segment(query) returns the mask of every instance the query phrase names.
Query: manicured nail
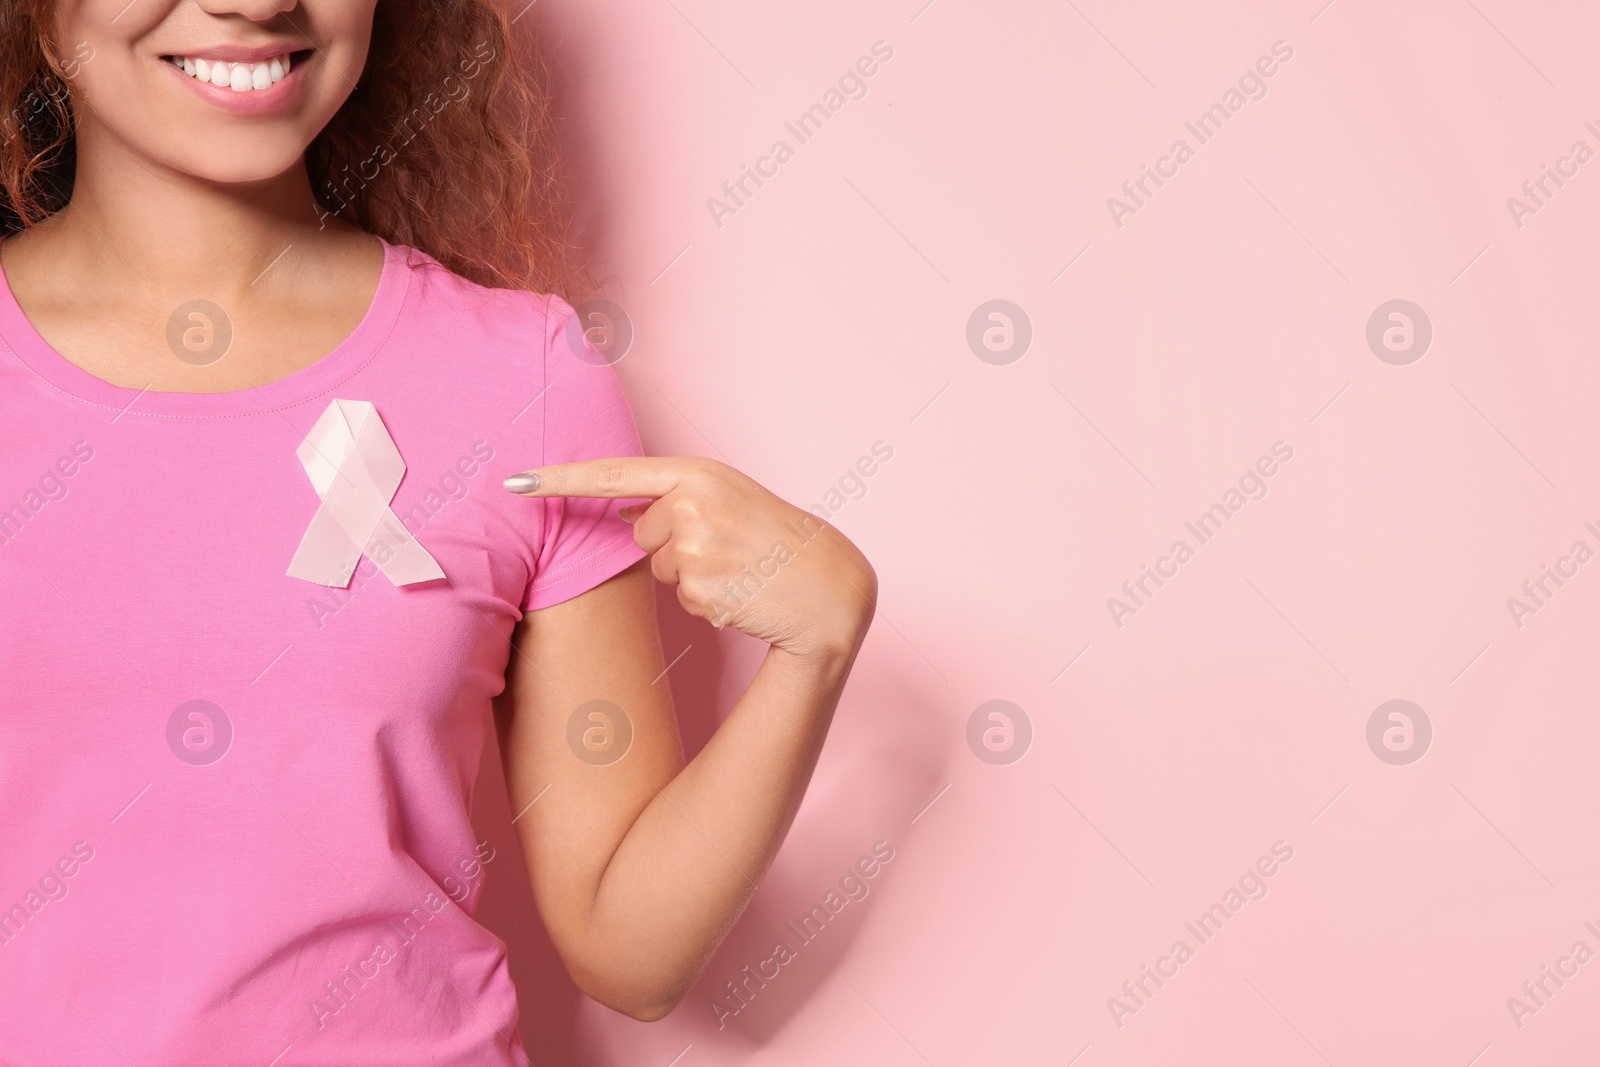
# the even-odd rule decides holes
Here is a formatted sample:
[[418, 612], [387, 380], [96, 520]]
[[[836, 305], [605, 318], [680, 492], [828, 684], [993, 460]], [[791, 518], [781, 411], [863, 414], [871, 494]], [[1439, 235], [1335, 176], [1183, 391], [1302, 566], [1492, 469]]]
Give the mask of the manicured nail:
[[540, 479], [538, 474], [531, 472], [522, 472], [505, 478], [502, 485], [506, 490], [516, 493], [525, 493], [534, 491], [540, 486]]

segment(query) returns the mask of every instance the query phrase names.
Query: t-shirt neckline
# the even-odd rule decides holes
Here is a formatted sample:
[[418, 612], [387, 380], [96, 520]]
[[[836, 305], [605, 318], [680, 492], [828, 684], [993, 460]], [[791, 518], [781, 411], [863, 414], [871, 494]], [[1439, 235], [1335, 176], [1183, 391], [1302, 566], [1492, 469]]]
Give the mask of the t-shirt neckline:
[[200, 417], [241, 415], [277, 411], [327, 393], [369, 361], [390, 334], [407, 293], [409, 278], [405, 249], [378, 236], [385, 255], [376, 289], [362, 320], [334, 349], [315, 362], [280, 379], [254, 388], [202, 393], [141, 390], [117, 385], [87, 372], [55, 350], [34, 327], [22, 309], [0, 264], [0, 344], [39, 378], [68, 396], [130, 414]]

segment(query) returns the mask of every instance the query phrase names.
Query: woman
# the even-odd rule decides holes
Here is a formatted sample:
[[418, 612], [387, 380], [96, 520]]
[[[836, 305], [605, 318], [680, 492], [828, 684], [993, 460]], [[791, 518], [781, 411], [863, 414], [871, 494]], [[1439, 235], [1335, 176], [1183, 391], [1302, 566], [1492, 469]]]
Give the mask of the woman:
[[[876, 601], [874, 571], [845, 537], [724, 465], [697, 458], [645, 458], [619, 381], [560, 292], [580, 292], [558, 213], [546, 98], [521, 75], [508, 16], [489, 0], [13, 0], [0, 9], [1, 179], [11, 216], [0, 257], [0, 731], [0, 1064], [524, 1064], [503, 944], [471, 919], [482, 869], [468, 816], [489, 707], [494, 709], [513, 809], [541, 917], [574, 982], [596, 1000], [644, 1021], [678, 1004], [754, 890], [793, 818]], [[685, 766], [654, 616], [654, 581], [673, 584], [686, 611], [770, 643], [759, 671], [713, 739]]]

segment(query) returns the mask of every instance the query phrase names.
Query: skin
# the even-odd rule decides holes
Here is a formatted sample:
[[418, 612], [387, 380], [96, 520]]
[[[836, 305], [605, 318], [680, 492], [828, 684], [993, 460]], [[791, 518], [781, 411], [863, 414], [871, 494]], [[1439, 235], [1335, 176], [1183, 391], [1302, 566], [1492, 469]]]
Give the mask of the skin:
[[[73, 201], [52, 220], [7, 240], [0, 254], [20, 304], [51, 347], [100, 378], [131, 388], [191, 392], [231, 391], [276, 380], [319, 360], [354, 329], [374, 295], [383, 262], [377, 239], [331, 217], [321, 226], [301, 155], [343, 102], [366, 58], [374, 0], [338, 0], [301, 4], [276, 0], [58, 0], [56, 56], [93, 55], [71, 65], [78, 155]], [[306, 65], [303, 105], [289, 114], [247, 120], [209, 104], [166, 69], [162, 55], [202, 50], [209, 45], [278, 42], [319, 51]], [[234, 347], [216, 364], [198, 367], [169, 357], [164, 331], [174, 307], [199, 297], [223, 307], [234, 325]]]
[[[839, 697], [873, 616], [877, 587], [872, 566], [844, 536], [723, 463], [688, 457], [623, 457], [544, 467], [532, 495], [646, 499], [627, 513], [648, 559], [568, 602], [526, 614], [516, 628], [506, 690], [495, 709], [507, 780], [539, 914], [575, 983], [593, 998], [639, 1020], [657, 1020], [679, 1003], [751, 896], [784, 839], [813, 771]], [[355, 328], [373, 297], [383, 261], [377, 240], [334, 218], [320, 218], [302, 161], [303, 151], [347, 97], [367, 57], [374, 0], [59, 0], [54, 31], [57, 57], [92, 57], [69, 64], [79, 145], [74, 200], [54, 218], [0, 245], [0, 256], [19, 303], [47, 343], [86, 371], [117, 385], [154, 391], [229, 392], [275, 381], [321, 359]], [[685, 611], [769, 644], [761, 666], [721, 727], [692, 762], [684, 759], [655, 614], [656, 582], [673, 585]], [[208, 46], [273, 42], [314, 50], [302, 61], [303, 94], [292, 109], [247, 119], [208, 103], [164, 68], [162, 55], [204, 54]], [[227, 358], [201, 367], [171, 357], [164, 330], [172, 308], [199, 297], [224, 308], [235, 332]], [[567, 720], [576, 707], [596, 698], [616, 703], [634, 728], [627, 755], [603, 766], [578, 758], [567, 743]], [[730, 590], [752, 572], [763, 576], [754, 593], [735, 600]], [[781, 540], [793, 550], [778, 563], [772, 549]]]
[[[735, 469], [711, 460], [674, 457], [603, 459], [538, 468], [541, 486], [531, 494], [653, 499], [628, 509], [638, 545], [653, 555], [587, 594], [525, 616], [516, 633], [519, 648], [536, 650], [532, 664], [514, 660], [500, 720], [508, 787], [515, 810], [538, 800], [518, 822], [537, 901], [556, 949], [580, 988], [596, 999], [643, 1021], [661, 1018], [687, 993], [768, 868], [799, 807], [845, 681], [872, 617], [877, 581], [869, 563], [841, 533], [778, 498]], [[654, 579], [675, 586], [680, 604], [692, 615], [729, 625], [770, 644], [759, 670], [723, 724], [692, 762], [684, 763], [654, 615]], [[634, 724], [634, 748], [616, 764], [597, 768], [573, 757], [564, 732], [571, 709], [599, 696], [621, 706]], [[745, 567], [760, 570], [777, 573], [727, 615], [727, 591]], [[780, 540], [798, 549], [781, 568], [769, 557]], [[808, 520], [815, 536], [802, 545], [792, 530]]]

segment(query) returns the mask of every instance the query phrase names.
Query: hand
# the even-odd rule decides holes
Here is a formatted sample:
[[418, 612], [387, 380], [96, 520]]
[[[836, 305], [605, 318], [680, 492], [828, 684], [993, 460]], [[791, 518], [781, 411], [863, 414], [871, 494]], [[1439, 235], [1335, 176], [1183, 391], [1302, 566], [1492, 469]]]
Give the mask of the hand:
[[831, 525], [781, 499], [744, 474], [721, 462], [697, 457], [615, 457], [551, 465], [506, 478], [506, 489], [530, 497], [650, 498], [652, 502], [625, 507], [623, 517], [634, 525], [634, 541], [651, 556], [651, 568], [658, 581], [674, 585], [684, 610], [719, 627], [730, 625], [783, 651], [802, 656], [854, 653], [871, 622], [877, 594], [876, 574], [861, 552]]

